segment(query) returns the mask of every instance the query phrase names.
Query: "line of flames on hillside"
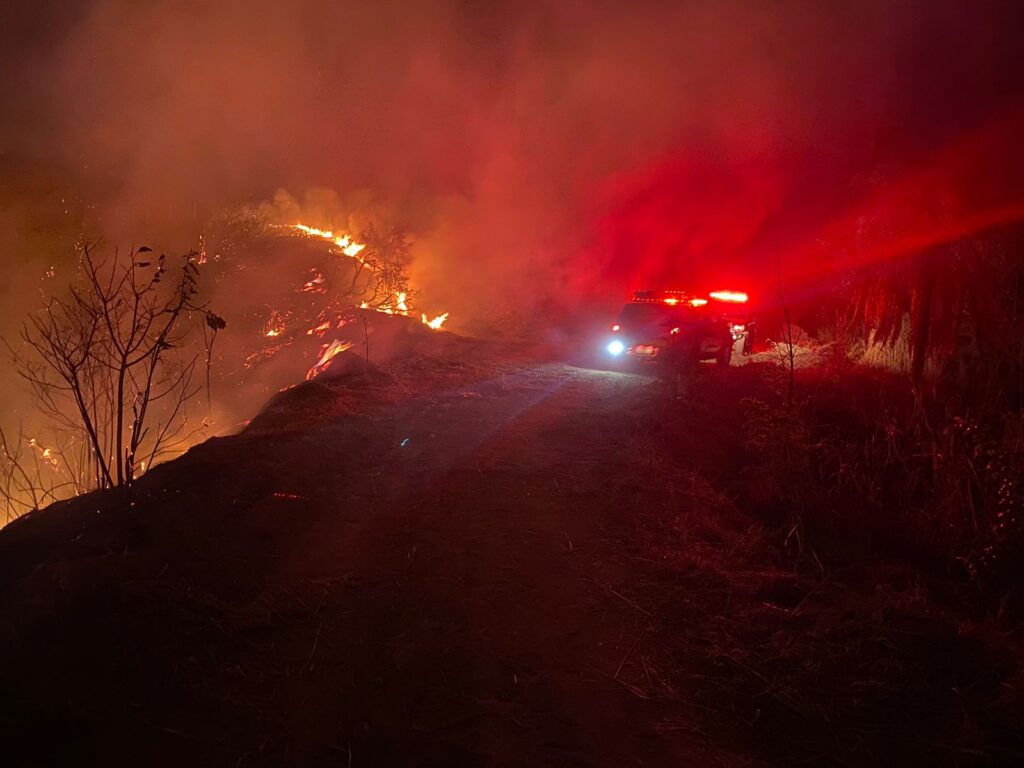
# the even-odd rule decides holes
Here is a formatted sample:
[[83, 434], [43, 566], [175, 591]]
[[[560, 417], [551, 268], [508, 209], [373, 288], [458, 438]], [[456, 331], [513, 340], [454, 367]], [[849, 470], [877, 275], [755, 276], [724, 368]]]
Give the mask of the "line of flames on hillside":
[[[356, 241], [351, 236], [299, 223], [282, 226], [298, 236], [315, 238], [326, 242], [341, 254], [356, 261], [364, 268], [372, 270], [374, 266], [360, 255], [367, 245]], [[373, 307], [367, 302], [361, 303], [359, 308], [388, 315], [415, 316], [408, 293], [400, 290], [389, 300]], [[324, 371], [334, 357], [352, 346], [352, 342], [335, 340], [322, 345], [319, 359], [307, 372], [306, 379], [310, 380]], [[275, 339], [285, 334], [290, 318], [274, 309], [262, 331], [264, 338]], [[306, 293], [327, 293], [325, 277], [317, 269], [311, 269], [307, 280], [299, 291]], [[336, 321], [322, 320], [315, 325], [305, 330], [305, 335], [323, 337], [331, 330], [341, 328], [349, 322], [343, 318]], [[432, 330], [440, 330], [450, 315], [447, 311], [432, 317], [420, 312], [420, 323]], [[279, 347], [251, 355], [246, 361], [249, 365], [257, 359], [271, 356], [278, 351]]]
[[[347, 235], [339, 235], [330, 230], [325, 230], [303, 224], [283, 225], [298, 235], [321, 239], [333, 246], [342, 254], [357, 261], [365, 268], [373, 270], [373, 266], [359, 255], [366, 248], [365, 244], [357, 242]], [[305, 380], [311, 380], [323, 372], [337, 355], [353, 347], [353, 341], [335, 339], [321, 346], [317, 361], [306, 373]], [[61, 474], [66, 475], [64, 455], [56, 449], [44, 446], [35, 438], [28, 438], [27, 442], [36, 462]], [[391, 300], [373, 307], [364, 301], [359, 309], [374, 311], [389, 315], [414, 316], [407, 292], [397, 292]], [[262, 329], [262, 335], [268, 339], [276, 339], [285, 335], [292, 316], [272, 309], [270, 317]], [[316, 269], [311, 269], [307, 280], [299, 291], [305, 293], [326, 293], [328, 289], [324, 275]], [[340, 329], [352, 321], [340, 317], [337, 321], [325, 320], [305, 331], [305, 336], [316, 336], [322, 338], [333, 329]], [[430, 318], [424, 313], [419, 314], [421, 323], [431, 330], [440, 330], [450, 314], [445, 312]], [[283, 348], [280, 344], [250, 355], [245, 362], [247, 368], [257, 360], [272, 357]], [[206, 263], [205, 245], [201, 245], [199, 263]], [[137, 470], [140, 474], [146, 470], [146, 462], [140, 462]], [[52, 267], [47, 272], [48, 277], [54, 277]]]

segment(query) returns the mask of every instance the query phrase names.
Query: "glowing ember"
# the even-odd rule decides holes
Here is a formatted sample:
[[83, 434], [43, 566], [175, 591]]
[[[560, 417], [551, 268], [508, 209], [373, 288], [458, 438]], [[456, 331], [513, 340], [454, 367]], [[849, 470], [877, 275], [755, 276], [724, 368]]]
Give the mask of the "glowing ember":
[[330, 321], [325, 321], [311, 328], [306, 331], [306, 335], [309, 336], [317, 335], [322, 337], [326, 332], [330, 330], [332, 325]]
[[353, 346], [353, 342], [349, 341], [334, 340], [329, 344], [324, 346], [319, 359], [315, 365], [308, 371], [305, 377], [307, 381], [312, 379], [321, 374], [335, 357]]
[[287, 327], [285, 324], [285, 315], [278, 311], [274, 310], [270, 312], [270, 318], [263, 327], [262, 335], [269, 339], [274, 339], [284, 334]]
[[56, 469], [59, 465], [59, 457], [57, 453], [50, 448], [46, 448], [39, 444], [35, 437], [28, 440], [28, 445], [37, 451], [41, 460]]
[[327, 289], [325, 284], [326, 280], [322, 273], [314, 269], [310, 271], [311, 277], [303, 286], [300, 290], [307, 293], [325, 293]]
[[256, 364], [273, 358], [285, 345], [278, 344], [268, 348], [258, 350], [248, 355], [243, 361], [243, 368], [250, 369]]

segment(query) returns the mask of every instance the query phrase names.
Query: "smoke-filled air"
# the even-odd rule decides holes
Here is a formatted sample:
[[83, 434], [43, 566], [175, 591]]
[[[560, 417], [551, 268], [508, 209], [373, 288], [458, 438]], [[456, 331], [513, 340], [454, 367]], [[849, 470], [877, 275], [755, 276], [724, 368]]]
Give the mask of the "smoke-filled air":
[[[0, 717], [0, 747], [36, 765], [94, 762], [113, 733], [127, 764], [492, 765], [1024, 765], [1020, 636], [1024, 606], [1024, 3], [1004, 0], [5, 0], [0, 9], [0, 564], [0, 615], [0, 690], [19, 714]], [[80, 659], [53, 636], [80, 639]], [[141, 681], [168, 693], [153, 704]]]
[[[883, 172], [903, 189], [904, 205], [940, 181], [958, 220], [1021, 215], [1011, 182], [1019, 177], [1020, 61], [1012, 3], [929, 12], [930, 3], [846, 2], [747, 3], [714, 1], [677, 3], [46, 2], [5, 8], [1, 82], [6, 114], [0, 126], [0, 246], [3, 251], [4, 330], [9, 337], [42, 295], [64, 286], [76, 264], [76, 243], [97, 241], [103, 250], [141, 245], [176, 254], [214, 245], [218, 222], [248, 210], [273, 225], [303, 224], [355, 237], [367, 226], [403, 231], [411, 244], [409, 272], [417, 313], [449, 314], [449, 329], [479, 330], [511, 317], [553, 312], [560, 327], [596, 307], [606, 310], [631, 289], [687, 280], [770, 281], [772, 255], [779, 244], [802, 255], [794, 270], [814, 272], [829, 258], [816, 247], [822, 237], [852, 239], [857, 206], [870, 205], [872, 189], [856, 180]], [[266, 260], [238, 252], [253, 274], [244, 291], [205, 286], [216, 309], [227, 321], [280, 311], [271, 293], [293, 286], [307, 266], [281, 254]], [[897, 239], [920, 235], [911, 210]], [[959, 153], [982, 154], [983, 164], [963, 167]]]

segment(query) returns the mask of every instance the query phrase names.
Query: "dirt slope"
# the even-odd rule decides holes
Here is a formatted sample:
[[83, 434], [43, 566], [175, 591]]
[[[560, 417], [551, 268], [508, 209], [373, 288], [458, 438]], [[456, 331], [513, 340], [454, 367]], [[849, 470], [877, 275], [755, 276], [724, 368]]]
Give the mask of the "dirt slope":
[[[131, 499], [95, 495], [32, 516], [0, 532], [0, 590], [4, 751], [24, 763], [82, 762], [235, 765], [754, 765], [774, 761], [734, 733], [746, 706], [763, 704], [755, 690], [743, 701], [704, 700], [700, 682], [719, 674], [699, 648], [673, 645], [672, 637], [699, 641], [710, 624], [709, 588], [703, 567], [681, 577], [651, 520], [682, 506], [707, 506], [671, 483], [683, 471], [710, 485], [728, 485], [738, 455], [738, 411], [719, 413], [705, 401], [703, 416], [672, 427], [677, 451], [666, 451], [650, 435], [667, 405], [665, 388], [654, 379], [509, 357], [466, 346], [462, 354], [412, 360], [399, 370], [347, 373], [285, 393], [240, 436], [214, 440], [146, 476]], [[738, 574], [757, 571], [762, 551], [742, 545], [759, 526], [724, 503], [714, 509], [714, 535], [692, 538], [692, 552], [724, 551]], [[764, 386], [758, 374], [702, 372], [699, 385], [713, 403], [734, 402]], [[814, 764], [859, 764], [840, 753]]]
[[[298, 429], [257, 428], [242, 436], [210, 442], [147, 478], [131, 503], [101, 498], [55, 510], [7, 529], [2, 539], [5, 614], [18, 616], [5, 633], [5, 682], [15, 710], [6, 724], [23, 755], [132, 757], [171, 763], [196, 757], [214, 763], [385, 764], [667, 764], [703, 752], [680, 731], [658, 734], [667, 706], [635, 695], [623, 677], [648, 618], [630, 598], [629, 575], [615, 557], [624, 522], [616, 478], [632, 404], [652, 382], [636, 377], [542, 364], [517, 366], [431, 394], [339, 409], [334, 394], [303, 393], [299, 406], [324, 410]], [[348, 387], [394, 388], [394, 382], [357, 379]]]

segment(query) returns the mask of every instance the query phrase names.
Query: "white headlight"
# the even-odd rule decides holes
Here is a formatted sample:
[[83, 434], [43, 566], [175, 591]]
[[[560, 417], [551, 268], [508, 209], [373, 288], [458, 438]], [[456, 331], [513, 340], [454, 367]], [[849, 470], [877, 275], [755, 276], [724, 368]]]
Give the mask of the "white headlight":
[[607, 344], [607, 351], [613, 356], [617, 356], [621, 354], [625, 351], [625, 346], [623, 342], [619, 340], [613, 340]]

